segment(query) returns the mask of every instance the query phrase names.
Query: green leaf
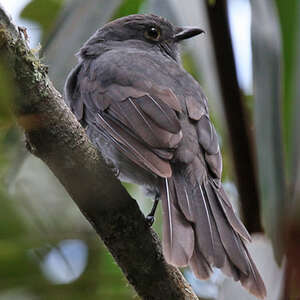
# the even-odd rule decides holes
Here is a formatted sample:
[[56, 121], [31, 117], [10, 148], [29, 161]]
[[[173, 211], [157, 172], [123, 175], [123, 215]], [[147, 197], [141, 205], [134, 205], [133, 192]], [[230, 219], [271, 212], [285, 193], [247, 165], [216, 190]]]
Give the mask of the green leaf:
[[122, 17], [132, 14], [137, 14], [139, 11], [142, 5], [144, 4], [145, 0], [124, 0], [117, 10], [116, 11], [113, 16], [112, 19], [116, 19]]
[[45, 38], [52, 29], [58, 15], [62, 7], [64, 0], [32, 0], [23, 10], [21, 13], [21, 17], [29, 20], [35, 22], [40, 25], [43, 32], [43, 41]]
[[254, 87], [254, 98], [255, 102], [254, 111], [254, 118], [259, 177], [261, 200], [262, 198], [262, 212], [263, 224], [266, 232], [272, 240], [277, 260], [281, 261], [282, 255], [281, 230], [285, 196], [286, 197], [285, 178], [282, 143], [281, 117], [281, 76], [282, 72], [281, 65], [281, 44], [279, 23], [275, 8], [272, 2], [268, 0], [252, 0], [252, 41], [253, 57]]
[[[300, 26], [298, 26], [298, 30], [296, 39], [295, 39], [297, 43], [295, 48], [298, 55], [296, 58], [295, 71], [293, 81], [295, 85], [294, 87], [293, 94], [295, 100], [292, 104], [291, 115], [291, 122], [292, 126], [291, 135], [291, 155], [290, 159], [291, 163], [291, 167], [290, 174], [291, 172], [290, 181], [291, 193], [294, 201], [292, 205], [296, 205], [295, 210], [293, 207], [293, 217], [297, 220], [299, 220], [300, 212], [300, 134], [299, 136], [300, 128], [300, 100], [300, 87], [299, 83], [300, 73]], [[298, 13], [300, 13], [300, 5], [298, 8]]]
[[291, 133], [292, 131], [292, 120], [291, 116], [293, 112], [293, 107], [298, 100], [294, 96], [294, 90], [295, 86], [299, 85], [299, 81], [293, 80], [296, 70], [296, 61], [298, 52], [297, 49], [297, 34], [300, 24], [299, 12], [300, 4], [299, 0], [276, 0], [281, 28], [283, 48], [283, 60], [284, 66], [283, 75], [283, 90], [284, 100], [283, 104], [284, 118], [284, 126], [285, 148], [287, 155], [287, 165], [290, 172], [294, 163], [291, 158], [291, 145], [293, 141]]

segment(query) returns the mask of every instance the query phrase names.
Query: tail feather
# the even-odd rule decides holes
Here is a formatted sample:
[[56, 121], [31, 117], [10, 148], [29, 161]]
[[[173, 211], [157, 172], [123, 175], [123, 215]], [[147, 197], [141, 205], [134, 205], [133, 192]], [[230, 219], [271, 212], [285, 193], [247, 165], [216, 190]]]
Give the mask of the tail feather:
[[195, 248], [192, 256], [190, 260], [189, 264], [194, 273], [197, 278], [202, 279], [208, 279], [211, 273], [212, 273], [212, 269], [209, 263], [202, 254], [199, 250], [197, 244], [195, 244]]
[[194, 201], [193, 200], [189, 194], [187, 186], [183, 176], [178, 172], [174, 172], [175, 187], [178, 201], [178, 204], [186, 219], [191, 222], [194, 222], [194, 213], [192, 209], [194, 204], [190, 201]]
[[173, 265], [180, 266], [189, 265], [197, 277], [201, 279], [205, 279], [209, 277], [212, 271], [213, 266], [221, 269], [226, 275], [231, 276], [235, 281], [240, 280], [241, 284], [251, 293], [262, 299], [266, 296], [266, 290], [263, 282], [251, 258], [245, 245], [245, 241], [250, 239], [250, 235], [234, 213], [230, 203], [222, 187], [215, 184], [213, 180], [208, 178], [204, 179], [195, 178], [189, 179], [190, 173], [186, 174], [182, 168], [174, 169], [172, 178], [163, 179], [160, 191], [164, 216], [163, 233], [163, 247], [166, 260]]
[[246, 288], [246, 289], [257, 297], [262, 299], [266, 297], [267, 293], [266, 294], [266, 289], [263, 281], [261, 278], [259, 273], [247, 249], [243, 243], [244, 250], [247, 257], [249, 261], [250, 271], [250, 272], [247, 276], [243, 274], [241, 274], [240, 283], [241, 281], [242, 286]]
[[213, 231], [211, 215], [209, 211], [206, 203], [201, 185], [197, 185], [194, 190], [190, 191], [192, 198], [193, 209], [195, 216], [195, 221], [193, 225], [195, 232], [197, 246], [199, 250], [206, 260], [211, 264], [213, 263], [213, 248], [214, 250], [213, 242], [214, 240], [213, 235]]
[[240, 280], [240, 272], [236, 266], [232, 263], [228, 257], [229, 256], [225, 256], [224, 264], [222, 268], [222, 270], [227, 276], [231, 277], [236, 281]]
[[[211, 256], [212, 254], [212, 264], [216, 267], [221, 268], [224, 264], [225, 255], [224, 248], [222, 242], [221, 237], [219, 233], [216, 220], [214, 217], [211, 206], [206, 195], [205, 187], [202, 183], [201, 188], [201, 194], [203, 198], [202, 199], [207, 209], [207, 212], [209, 216], [211, 229], [212, 251]], [[197, 230], [196, 235], [197, 236], [202, 234], [202, 228], [196, 225]]]
[[[193, 226], [195, 233], [195, 241], [199, 250], [198, 250], [206, 260], [215, 266], [221, 268], [224, 264], [225, 253], [213, 214], [205, 192], [205, 188], [203, 184], [198, 183], [198, 184], [193, 191], [187, 189], [187, 186], [191, 186], [191, 182], [186, 182], [187, 180], [178, 172], [174, 172], [176, 192], [178, 193], [178, 198], [179, 206], [184, 215], [187, 215], [186, 203], [189, 202], [189, 208], [188, 212], [192, 214], [190, 220], [193, 221]], [[184, 188], [185, 193], [181, 192]]]
[[230, 203], [228, 199], [222, 186], [218, 189], [217, 189], [213, 185], [215, 192], [215, 193], [218, 198], [219, 202], [226, 217], [232, 228], [245, 240], [249, 242], [251, 242], [251, 237], [246, 229], [242, 223], [236, 216]]
[[186, 219], [182, 213], [178, 208], [174, 185], [172, 179], [165, 178], [162, 183], [160, 188], [162, 205], [164, 217], [163, 220], [163, 249], [166, 260], [171, 264], [178, 266], [184, 266], [188, 265], [193, 253], [194, 249], [194, 233], [190, 223]]
[[247, 262], [245, 259], [243, 252], [241, 252], [235, 233], [229, 225], [221, 209], [216, 196], [209, 182], [206, 182], [205, 187], [206, 195], [210, 205], [214, 219], [216, 222], [219, 234], [225, 251], [224, 255], [228, 255], [231, 261], [239, 270], [247, 275], [249, 267]]
[[[234, 214], [234, 213], [230, 204], [231, 211], [229, 211], [229, 205], [225, 211], [218, 195], [210, 181], [205, 185], [208, 198], [220, 233], [221, 239], [227, 255], [226, 264], [221, 268], [227, 275], [232, 276], [235, 280], [239, 280], [243, 286], [253, 294], [260, 298], [266, 298], [266, 290], [263, 282], [254, 263], [249, 254], [244, 242], [240, 237], [245, 238], [245, 234], [241, 235], [242, 229], [249, 235], [245, 228]], [[226, 196], [224, 191], [221, 192]], [[233, 223], [236, 226], [232, 226]], [[238, 228], [238, 231], [234, 229]]]

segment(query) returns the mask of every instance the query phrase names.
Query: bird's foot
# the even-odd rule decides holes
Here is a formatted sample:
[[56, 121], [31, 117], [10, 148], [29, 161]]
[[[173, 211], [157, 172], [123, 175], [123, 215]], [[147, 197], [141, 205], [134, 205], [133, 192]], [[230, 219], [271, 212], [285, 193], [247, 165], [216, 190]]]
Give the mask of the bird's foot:
[[155, 220], [155, 217], [154, 217], [157, 207], [159, 200], [159, 196], [158, 194], [155, 196], [155, 200], [152, 208], [150, 213], [148, 214], [146, 218], [146, 222], [150, 228], [152, 226]]
[[152, 226], [155, 220], [155, 217], [151, 215], [147, 215], [146, 218], [146, 222], [149, 227], [153, 227]]

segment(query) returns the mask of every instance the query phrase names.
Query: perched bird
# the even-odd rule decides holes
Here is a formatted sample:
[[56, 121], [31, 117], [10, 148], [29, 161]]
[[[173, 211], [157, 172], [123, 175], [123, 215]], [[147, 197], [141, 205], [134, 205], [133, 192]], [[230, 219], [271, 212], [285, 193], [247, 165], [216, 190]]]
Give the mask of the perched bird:
[[241, 282], [244, 287], [259, 298], [264, 298], [266, 294], [265, 286], [245, 246], [245, 242], [251, 240], [250, 235], [235, 214], [221, 184], [222, 160], [215, 129], [209, 118], [207, 100], [199, 84], [182, 67], [179, 54], [178, 43], [204, 32], [200, 29], [174, 26], [164, 18], [153, 15], [131, 15], [111, 22], [98, 30], [83, 46], [78, 53], [79, 63], [68, 76], [65, 87], [65, 98], [71, 109], [86, 130], [90, 138], [100, 151], [105, 159], [113, 164], [118, 171], [120, 180], [132, 182], [144, 186], [147, 191], [155, 196], [156, 200], [153, 209], [146, 219], [152, 224], [157, 203], [161, 199], [163, 211], [163, 252], [168, 263], [177, 266], [189, 265], [199, 279], [209, 278], [213, 266], [219, 268], [226, 274]]

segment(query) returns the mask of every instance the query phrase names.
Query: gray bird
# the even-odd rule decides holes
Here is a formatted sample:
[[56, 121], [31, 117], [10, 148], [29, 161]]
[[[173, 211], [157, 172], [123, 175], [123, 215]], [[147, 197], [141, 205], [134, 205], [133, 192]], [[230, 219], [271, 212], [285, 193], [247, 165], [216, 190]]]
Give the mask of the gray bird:
[[209, 117], [207, 100], [197, 81], [182, 68], [178, 46], [179, 42], [202, 33], [201, 29], [174, 26], [164, 18], [153, 15], [132, 15], [112, 21], [98, 30], [83, 46], [78, 53], [79, 63], [68, 76], [65, 87], [65, 98], [72, 111], [85, 128], [90, 138], [108, 162], [113, 164], [118, 171], [119, 179], [143, 185], [147, 191], [155, 196], [155, 203], [153, 209], [146, 219], [152, 224], [157, 201], [161, 200], [163, 211], [163, 252], [168, 263], [177, 266], [189, 265], [198, 278], [205, 279], [210, 276], [213, 266], [219, 268], [226, 274], [241, 282], [244, 287], [259, 298], [264, 298], [266, 294], [265, 286], [244, 243], [251, 240], [250, 235], [235, 214], [221, 184], [222, 161], [216, 131]]

